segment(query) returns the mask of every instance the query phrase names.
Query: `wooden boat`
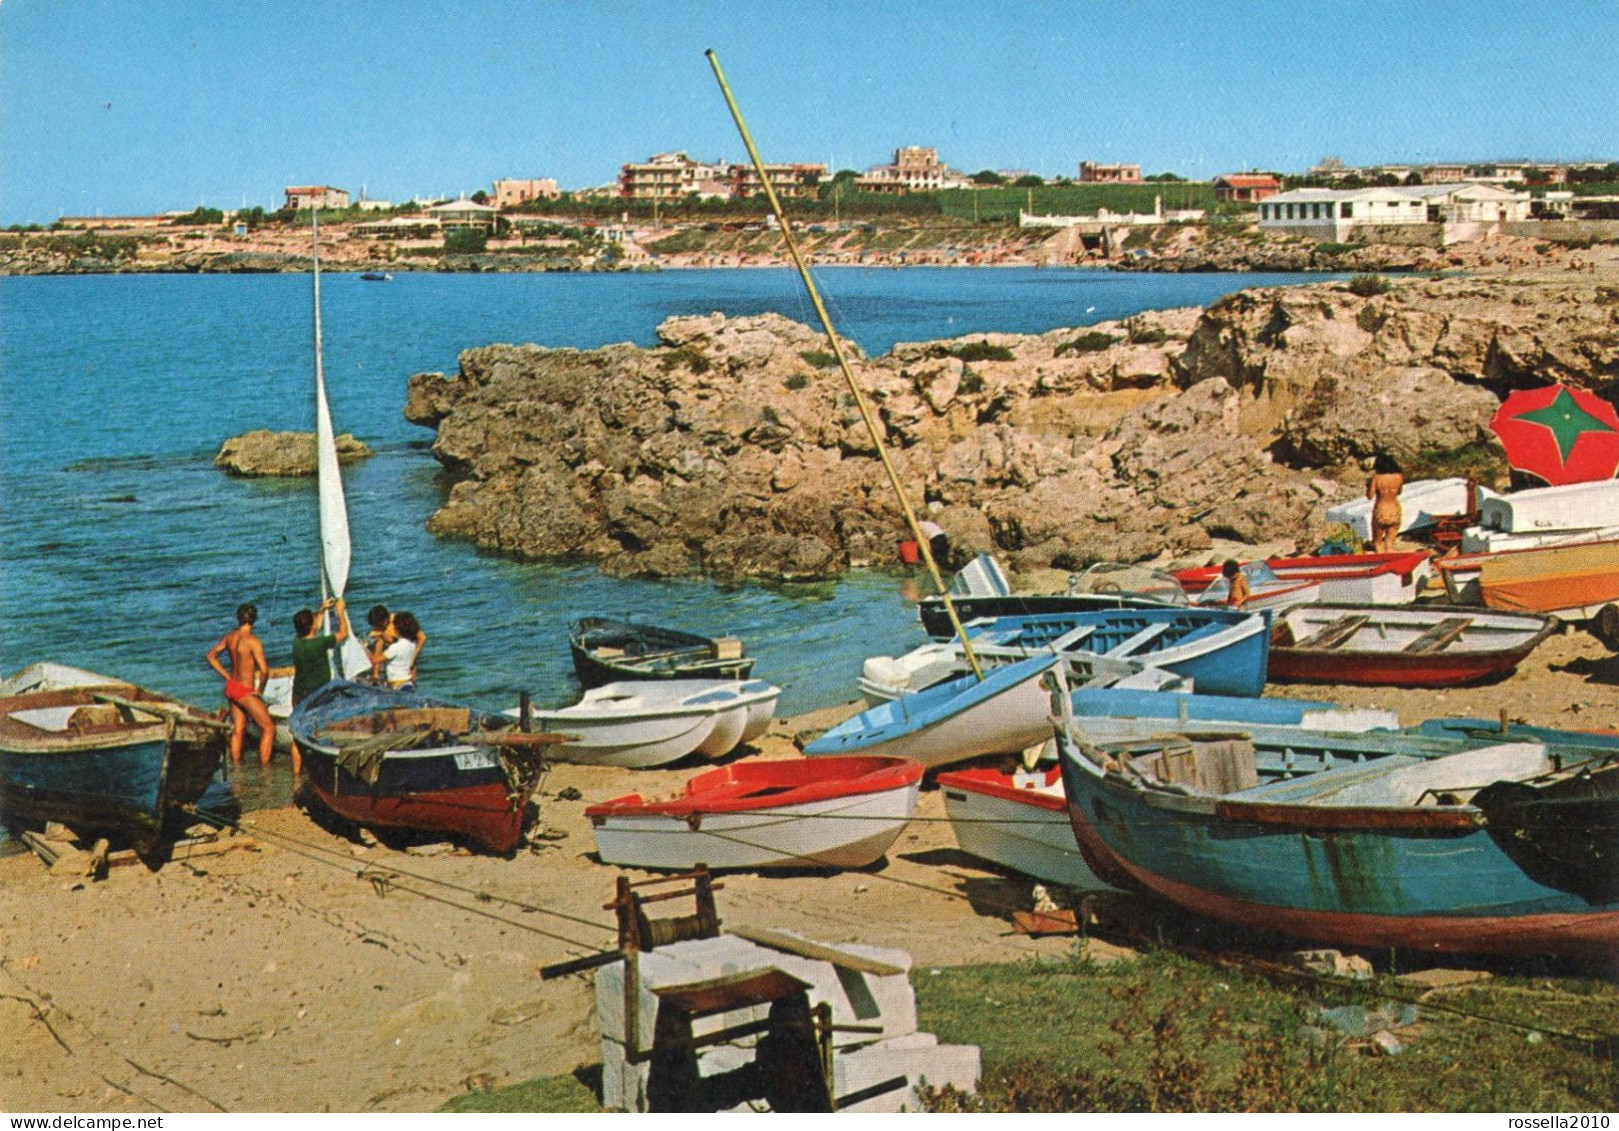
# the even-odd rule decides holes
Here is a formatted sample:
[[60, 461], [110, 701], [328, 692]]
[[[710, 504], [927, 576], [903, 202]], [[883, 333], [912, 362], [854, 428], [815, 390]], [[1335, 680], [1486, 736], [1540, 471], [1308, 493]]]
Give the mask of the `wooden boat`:
[[1047, 739], [1050, 729], [1047, 700], [1041, 685], [1043, 675], [1065, 661], [1059, 655], [1047, 653], [988, 670], [982, 680], [970, 674], [949, 679], [921, 691], [881, 704], [844, 721], [804, 747], [804, 754], [813, 757], [855, 754], [910, 758], [930, 768], [982, 755], [1018, 752]]
[[1619, 524], [1578, 530], [1550, 530], [1521, 533], [1511, 533], [1489, 530], [1479, 526], [1468, 527], [1463, 533], [1458, 549], [1462, 555], [1481, 554], [1619, 539]]
[[[1321, 582], [1312, 580], [1284, 579], [1276, 574], [1265, 561], [1251, 561], [1239, 567], [1249, 583], [1250, 597], [1241, 608], [1245, 611], [1257, 611], [1283, 609], [1297, 604], [1317, 602], [1322, 599]], [[1230, 581], [1222, 573], [1206, 586], [1189, 593], [1190, 602], [1197, 606], [1226, 606], [1230, 591]]]
[[165, 820], [184, 806], [201, 802], [223, 766], [228, 727], [203, 710], [166, 695], [122, 681], [62, 665], [35, 665], [4, 684], [20, 692], [0, 697], [0, 811], [9, 825], [28, 828], [59, 821], [81, 836], [103, 835], [128, 839], [141, 850], [154, 846], [163, 834]]
[[[566, 736], [546, 752], [551, 760], [585, 764], [640, 768], [659, 766], [695, 753], [719, 758], [762, 734], [772, 720], [780, 689], [763, 681], [672, 680], [668, 681], [625, 681], [587, 690], [579, 702], [569, 707], [532, 714], [533, 726]], [[518, 716], [515, 708], [506, 715]]]
[[[1264, 690], [1270, 631], [1264, 615], [1223, 608], [1162, 607], [1113, 609], [1003, 617], [966, 629], [975, 653], [988, 663], [1003, 663], [1045, 651], [1108, 662], [1123, 662], [1149, 666], [1193, 682], [1200, 691], [1217, 694], [1257, 696]], [[937, 657], [926, 647], [896, 661], [902, 669], [924, 671], [935, 666]], [[964, 654], [952, 664], [957, 672], [969, 671]]]
[[1517, 534], [1551, 531], [1574, 531], [1619, 524], [1619, 478], [1522, 490], [1489, 498], [1481, 504], [1478, 525], [1486, 530]]
[[[1266, 559], [1265, 563], [1276, 577], [1284, 582], [1319, 584], [1319, 600], [1332, 603], [1389, 605], [1408, 604], [1416, 598], [1430, 573], [1432, 556], [1427, 550], [1383, 554], [1358, 554]], [[1188, 593], [1195, 596], [1221, 578], [1221, 567], [1212, 565], [1178, 572], [1174, 575]]]
[[1559, 631], [1562, 624], [1555, 618], [1463, 608], [1393, 608], [1347, 605], [1309, 605], [1290, 609], [1277, 620], [1272, 640], [1270, 674], [1272, 679], [1335, 684], [1347, 683], [1412, 687], [1451, 687], [1504, 677], [1542, 641]]
[[750, 675], [755, 659], [744, 655], [741, 642], [733, 637], [709, 638], [687, 632], [602, 617], [585, 617], [571, 625], [569, 641], [576, 675], [586, 689], [625, 680], [682, 679], [745, 680]]
[[854, 757], [815, 759], [751, 759], [695, 775], [674, 799], [652, 802], [635, 793], [586, 808], [601, 859], [606, 863], [657, 869], [689, 869], [702, 862], [715, 869], [859, 868], [881, 859], [913, 815], [923, 768], [917, 763], [896, 757]]
[[1133, 744], [1091, 745], [1058, 723], [1058, 747], [1071, 824], [1085, 859], [1104, 879], [1138, 885], [1197, 913], [1242, 925], [1337, 945], [1443, 951], [1575, 955], [1610, 959], [1619, 947], [1619, 902], [1554, 872], [1536, 875], [1504, 851], [1478, 799], [1493, 782], [1533, 784], [1605, 761], [1612, 752], [1559, 750], [1532, 741], [1477, 746], [1438, 756], [1395, 749], [1365, 764], [1296, 764], [1285, 774], [1261, 775], [1252, 744], [1239, 740], [1157, 739]]
[[524, 810], [539, 782], [543, 764], [539, 750], [560, 740], [553, 734], [520, 731], [514, 719], [405, 691], [335, 680], [310, 695], [294, 711], [288, 725], [303, 752], [306, 779], [318, 799], [330, 810], [358, 824], [458, 835], [495, 853], [508, 853], [521, 842]]
[[360, 279], [364, 281], [392, 281], [392, 273], [367, 271], [360, 274]]
[[[970, 670], [959, 643], [936, 641], [922, 645], [900, 657], [877, 656], [866, 659], [857, 683], [867, 706], [876, 706], [903, 695], [911, 694]], [[1073, 686], [1121, 688], [1164, 691], [1191, 691], [1192, 681], [1162, 669], [1135, 662], [1073, 653], [1065, 655], [1069, 683]], [[991, 652], [974, 651], [981, 663], [991, 667], [1028, 657], [1027, 650], [1004, 656]], [[981, 646], [975, 639], [975, 650]]]
[[1005, 771], [993, 768], [960, 769], [941, 773], [937, 780], [958, 846], [964, 852], [997, 865], [1042, 880], [1082, 890], [1099, 890], [1110, 886], [1096, 876], [1080, 854], [1068, 819], [1059, 766], [1053, 762], [1032, 770]]
[[[1189, 602], [1177, 582], [1170, 575], [1133, 564], [1098, 562], [1070, 579], [1068, 589], [1062, 593], [1014, 594], [994, 558], [983, 553], [953, 578], [949, 595], [963, 626], [972, 621], [1005, 617], [1071, 613], [1104, 609], [1184, 605]], [[956, 635], [940, 596], [930, 596], [919, 602], [919, 614], [925, 633], [936, 639], [948, 639]]]
[[1459, 603], [1481, 603], [1491, 608], [1556, 616], [1563, 621], [1584, 621], [1594, 617], [1603, 606], [1619, 600], [1619, 539], [1574, 543], [1485, 554], [1462, 554], [1436, 562], [1451, 598]]
[[1272, 697], [1250, 698], [1133, 690], [1079, 687], [1067, 694], [1074, 732], [1089, 741], [1098, 742], [1139, 738], [1167, 732], [1197, 733], [1242, 731], [1256, 736], [1273, 732], [1290, 738], [1296, 745], [1319, 742], [1323, 735], [1343, 737], [1377, 731], [1397, 731], [1400, 723], [1395, 712], [1374, 708], [1341, 708], [1329, 702]]

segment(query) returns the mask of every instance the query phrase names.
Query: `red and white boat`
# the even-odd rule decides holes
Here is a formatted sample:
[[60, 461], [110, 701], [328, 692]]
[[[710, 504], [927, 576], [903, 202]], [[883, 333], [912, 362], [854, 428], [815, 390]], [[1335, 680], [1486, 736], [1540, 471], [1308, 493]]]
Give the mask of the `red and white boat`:
[[[1329, 603], [1391, 605], [1409, 604], [1417, 597], [1431, 572], [1432, 555], [1425, 550], [1382, 554], [1329, 555], [1317, 557], [1269, 558], [1264, 563], [1280, 582], [1298, 585], [1319, 584], [1318, 600]], [[1222, 578], [1221, 566], [1207, 566], [1177, 572], [1174, 576], [1194, 598]], [[1290, 603], [1300, 603], [1310, 598], [1302, 596]]]
[[1082, 890], [1096, 890], [1110, 887], [1089, 868], [1079, 851], [1068, 815], [1060, 768], [1054, 761], [1033, 770], [1006, 772], [988, 767], [941, 773], [937, 779], [957, 842], [963, 852], [1028, 876]]
[[1271, 680], [1441, 688], [1476, 683], [1508, 675], [1525, 656], [1562, 626], [1556, 618], [1467, 608], [1395, 608], [1342, 605], [1298, 605], [1278, 618], [1273, 629], [1268, 674]]
[[924, 767], [910, 759], [874, 756], [839, 756], [808, 759], [751, 759], [701, 773], [688, 780], [682, 794], [667, 800], [648, 800], [635, 793], [587, 807], [600, 858], [604, 863], [654, 869], [689, 869], [701, 863], [713, 869], [750, 870], [863, 867], [883, 857], [913, 815]]
[[494, 853], [509, 853], [521, 842], [525, 808], [539, 782], [543, 765], [539, 749], [561, 741], [560, 736], [520, 731], [514, 719], [398, 690], [333, 680], [305, 699], [294, 711], [288, 725], [303, 752], [306, 779], [319, 801], [333, 812], [363, 826], [398, 828], [460, 836]]

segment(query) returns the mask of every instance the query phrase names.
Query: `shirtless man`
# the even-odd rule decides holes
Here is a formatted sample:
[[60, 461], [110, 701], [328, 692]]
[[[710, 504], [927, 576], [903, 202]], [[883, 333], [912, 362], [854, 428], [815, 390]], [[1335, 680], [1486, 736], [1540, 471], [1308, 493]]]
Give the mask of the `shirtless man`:
[[[261, 730], [259, 757], [262, 766], [270, 764], [276, 728], [261, 695], [268, 680], [269, 666], [261, 643], [252, 630], [258, 614], [255, 604], [248, 603], [239, 606], [236, 612], [238, 626], [222, 638], [207, 654], [206, 660], [225, 681], [225, 695], [229, 703], [232, 722], [230, 750], [233, 765], [240, 765], [246, 729], [249, 717]], [[229, 652], [232, 667], [228, 671], [219, 661], [221, 652]]]

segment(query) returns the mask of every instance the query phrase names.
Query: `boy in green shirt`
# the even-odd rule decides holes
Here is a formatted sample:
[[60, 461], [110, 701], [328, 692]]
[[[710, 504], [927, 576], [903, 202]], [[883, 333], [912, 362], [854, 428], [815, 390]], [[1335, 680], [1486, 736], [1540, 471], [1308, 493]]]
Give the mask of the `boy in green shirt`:
[[[348, 639], [349, 627], [344, 599], [340, 597], [324, 601], [317, 612], [304, 608], [294, 614], [293, 623], [297, 636], [292, 647], [294, 671], [291, 700], [295, 709], [302, 699], [332, 679], [330, 652]], [[335, 634], [317, 634], [318, 615], [329, 608], [335, 609], [337, 622]], [[291, 763], [295, 775], [301, 773], [301, 753], [295, 740], [291, 747]]]

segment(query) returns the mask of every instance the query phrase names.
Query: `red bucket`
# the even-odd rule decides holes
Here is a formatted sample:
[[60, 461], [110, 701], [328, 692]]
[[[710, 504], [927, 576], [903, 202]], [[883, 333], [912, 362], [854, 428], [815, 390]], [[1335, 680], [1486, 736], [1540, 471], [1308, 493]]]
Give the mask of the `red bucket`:
[[898, 541], [896, 546], [900, 560], [903, 564], [912, 565], [920, 564], [922, 559], [918, 542], [911, 539]]

